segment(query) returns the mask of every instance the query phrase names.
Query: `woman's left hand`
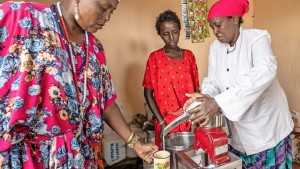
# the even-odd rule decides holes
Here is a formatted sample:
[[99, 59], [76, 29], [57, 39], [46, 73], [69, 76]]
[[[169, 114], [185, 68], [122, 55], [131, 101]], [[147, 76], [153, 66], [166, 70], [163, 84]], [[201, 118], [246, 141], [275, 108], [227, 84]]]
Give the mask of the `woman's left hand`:
[[197, 124], [201, 127], [203, 127], [208, 124], [208, 123], [213, 116], [218, 112], [220, 108], [216, 101], [212, 98], [206, 96], [199, 93], [194, 93], [190, 94], [186, 94], [190, 99], [186, 101], [185, 105], [183, 106], [185, 110], [188, 106], [188, 105], [192, 103], [193, 101], [202, 102], [200, 105], [188, 111], [187, 113], [192, 114], [193, 114], [190, 119], [192, 123]]
[[156, 144], [150, 143], [142, 143], [140, 140], [135, 144], [134, 149], [134, 150], [140, 158], [151, 164], [153, 163], [153, 153], [157, 151], [158, 151], [158, 146], [154, 145]]

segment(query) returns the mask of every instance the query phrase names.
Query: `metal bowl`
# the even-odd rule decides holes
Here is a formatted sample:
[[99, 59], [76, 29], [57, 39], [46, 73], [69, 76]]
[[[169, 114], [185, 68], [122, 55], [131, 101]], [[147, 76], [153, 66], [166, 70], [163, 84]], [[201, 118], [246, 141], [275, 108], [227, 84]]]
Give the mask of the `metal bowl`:
[[226, 120], [224, 115], [220, 112], [221, 113], [218, 113], [213, 117], [212, 118], [204, 128], [214, 128], [218, 127], [225, 126], [225, 120]]
[[173, 150], [177, 150], [175, 151], [182, 150], [183, 150], [190, 147], [194, 145], [194, 134], [191, 132], [181, 132], [177, 133], [169, 134], [166, 139], [166, 149]]

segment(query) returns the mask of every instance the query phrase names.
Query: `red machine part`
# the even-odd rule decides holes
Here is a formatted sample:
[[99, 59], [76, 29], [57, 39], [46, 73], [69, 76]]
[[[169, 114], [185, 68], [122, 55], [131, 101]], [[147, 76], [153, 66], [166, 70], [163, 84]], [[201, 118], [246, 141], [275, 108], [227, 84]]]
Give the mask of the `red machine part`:
[[223, 131], [221, 127], [216, 127], [218, 128], [199, 128], [195, 130], [195, 138], [194, 149], [201, 149], [208, 153], [209, 157], [211, 161], [214, 165], [221, 165], [226, 163], [230, 161], [230, 159], [228, 155], [228, 138], [225, 131]]

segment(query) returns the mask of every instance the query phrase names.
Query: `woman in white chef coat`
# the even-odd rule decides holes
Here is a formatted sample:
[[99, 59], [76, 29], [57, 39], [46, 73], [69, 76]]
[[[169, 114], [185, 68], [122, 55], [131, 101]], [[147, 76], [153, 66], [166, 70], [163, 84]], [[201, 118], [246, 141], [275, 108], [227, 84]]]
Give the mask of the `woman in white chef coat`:
[[194, 101], [200, 101], [204, 103], [188, 112], [194, 114], [190, 120], [201, 127], [206, 125], [214, 114], [221, 110], [228, 120], [228, 127], [230, 132], [231, 138], [229, 138], [229, 150], [243, 159], [243, 168], [292, 168], [291, 151], [291, 132], [293, 128], [293, 123], [285, 94], [276, 77], [277, 69], [277, 62], [271, 47], [271, 38], [269, 34], [266, 30], [252, 29], [245, 29], [240, 26], [243, 23], [242, 16], [247, 13], [249, 4], [247, 0], [220, 0], [213, 5], [210, 10], [208, 16], [209, 23], [217, 39], [211, 44], [209, 57], [208, 76], [203, 80], [202, 89], [202, 94], [199, 93], [187, 94], [190, 98], [185, 104], [184, 109]]

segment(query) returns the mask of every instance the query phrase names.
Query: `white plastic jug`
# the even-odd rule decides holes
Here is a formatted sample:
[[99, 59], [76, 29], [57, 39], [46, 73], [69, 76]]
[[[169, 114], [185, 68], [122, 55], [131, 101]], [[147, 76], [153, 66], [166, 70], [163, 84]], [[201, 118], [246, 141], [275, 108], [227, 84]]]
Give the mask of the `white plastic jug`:
[[107, 165], [111, 166], [112, 165], [116, 163], [121, 161], [126, 158], [126, 147], [125, 142], [117, 133], [113, 131], [108, 131], [110, 132], [105, 133], [102, 142], [102, 146], [105, 162], [106, 160]]

